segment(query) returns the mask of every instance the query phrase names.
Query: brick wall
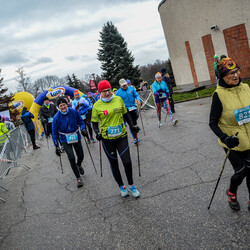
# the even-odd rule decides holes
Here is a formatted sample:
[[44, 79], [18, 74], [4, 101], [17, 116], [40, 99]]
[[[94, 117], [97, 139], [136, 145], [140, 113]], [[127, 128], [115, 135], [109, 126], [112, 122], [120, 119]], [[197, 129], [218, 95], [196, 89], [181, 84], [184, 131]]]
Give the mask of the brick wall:
[[203, 35], [202, 39], [204, 50], [207, 62], [210, 78], [212, 84], [216, 84], [216, 79], [214, 69], [214, 53], [215, 55], [211, 34], [208, 35], [204, 36]]
[[186, 41], [185, 44], [188, 57], [190, 65], [191, 71], [193, 77], [194, 85], [195, 87], [199, 87], [196, 73], [194, 64], [191, 50], [190, 45], [188, 41]]
[[240, 67], [241, 69], [241, 78], [250, 78], [250, 52], [247, 34], [246, 33], [245, 24], [241, 24], [224, 30], [223, 31], [228, 54], [228, 57], [230, 57], [234, 59]]

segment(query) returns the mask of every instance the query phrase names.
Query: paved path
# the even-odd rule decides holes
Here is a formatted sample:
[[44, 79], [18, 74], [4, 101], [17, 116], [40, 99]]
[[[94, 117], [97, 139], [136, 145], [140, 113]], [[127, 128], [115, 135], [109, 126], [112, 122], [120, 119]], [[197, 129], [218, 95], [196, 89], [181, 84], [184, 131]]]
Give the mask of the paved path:
[[[250, 245], [249, 231], [250, 219], [250, 214], [247, 209], [248, 196], [245, 181], [239, 189], [239, 199], [242, 209], [237, 213], [232, 212], [228, 206], [225, 193], [232, 171], [230, 164], [227, 164], [213, 203], [209, 212], [207, 207], [216, 183], [224, 158], [225, 154], [216, 141], [216, 137], [211, 131], [208, 125], [209, 109], [211, 98], [176, 104], [176, 116], [179, 120], [178, 126], [173, 127], [168, 117], [162, 128], [158, 129], [156, 114], [154, 110], [148, 110], [143, 117], [146, 133], [146, 137], [140, 131], [140, 152], [142, 177], [138, 177], [137, 158], [136, 148], [132, 143], [131, 135], [129, 133], [130, 148], [133, 161], [134, 179], [136, 185], [141, 193], [141, 198], [136, 200], [131, 197], [123, 199], [119, 196], [119, 190], [111, 174], [107, 160], [103, 153], [103, 178], [100, 177], [98, 143], [90, 145], [99, 175], [95, 174], [85, 144], [84, 148], [85, 156], [84, 165], [86, 174], [83, 178], [84, 188], [77, 189], [76, 182], [65, 155], [62, 156], [64, 171], [64, 175], [60, 171], [59, 159], [55, 154], [51, 140], [49, 150], [45, 141], [41, 142], [43, 148], [22, 156], [20, 162], [29, 166], [31, 170], [27, 171], [22, 168], [15, 168], [0, 182], [8, 187], [8, 193], [0, 189], [0, 195], [8, 201], [0, 204], [0, 249], [216, 249], [249, 249]], [[123, 177], [124, 172], [121, 166]]]

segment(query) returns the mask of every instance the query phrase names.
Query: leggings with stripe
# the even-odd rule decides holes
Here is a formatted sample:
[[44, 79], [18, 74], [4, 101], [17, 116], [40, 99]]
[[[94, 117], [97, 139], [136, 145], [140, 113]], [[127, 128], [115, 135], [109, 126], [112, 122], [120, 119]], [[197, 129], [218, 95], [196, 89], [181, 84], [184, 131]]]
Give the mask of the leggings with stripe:
[[[231, 150], [229, 154], [229, 160], [233, 167], [235, 172], [233, 176], [231, 177], [230, 188], [230, 192], [233, 193], [237, 193], [238, 186], [241, 184], [245, 177], [246, 177], [246, 182], [249, 194], [249, 200], [250, 198], [250, 150], [244, 151], [243, 152]], [[227, 151], [226, 148], [225, 151]]]
[[[173, 117], [169, 102], [168, 98], [167, 100], [162, 103], [164, 107], [167, 112], [167, 113], [172, 121], [173, 121]], [[159, 119], [160, 122], [161, 120], [161, 103], [156, 103], [157, 109], [157, 115]]]
[[119, 154], [123, 164], [128, 182], [129, 185], [133, 185], [132, 169], [132, 165], [129, 148], [128, 142], [127, 135], [126, 136], [115, 139], [102, 139], [102, 142], [103, 148], [110, 163], [111, 170], [114, 177], [119, 187], [124, 185], [119, 168], [118, 163], [117, 152]]

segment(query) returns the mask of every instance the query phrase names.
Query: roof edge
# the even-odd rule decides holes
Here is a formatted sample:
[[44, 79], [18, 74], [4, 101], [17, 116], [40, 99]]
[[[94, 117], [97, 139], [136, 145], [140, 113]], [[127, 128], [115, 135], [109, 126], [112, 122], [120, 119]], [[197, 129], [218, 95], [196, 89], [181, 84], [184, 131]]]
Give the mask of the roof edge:
[[159, 9], [163, 3], [167, 1], [168, 0], [163, 0], [159, 3], [158, 8], [158, 12], [159, 10]]

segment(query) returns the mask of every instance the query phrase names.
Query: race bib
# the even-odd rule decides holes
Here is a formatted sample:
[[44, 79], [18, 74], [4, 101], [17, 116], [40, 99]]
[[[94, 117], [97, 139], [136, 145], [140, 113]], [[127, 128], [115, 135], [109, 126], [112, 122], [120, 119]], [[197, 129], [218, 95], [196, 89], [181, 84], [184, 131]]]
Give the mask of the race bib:
[[53, 121], [53, 117], [49, 117], [48, 119], [48, 123], [52, 123]]
[[132, 107], [128, 107], [128, 111], [132, 111], [137, 109], [137, 107], [135, 106], [130, 106]]
[[86, 115], [82, 114], [84, 115], [81, 115], [81, 116], [83, 120], [86, 119]]
[[236, 110], [234, 110], [234, 113], [236, 120], [240, 126], [241, 125], [247, 123], [249, 123], [250, 121], [250, 104], [249, 106]]
[[160, 93], [163, 95], [159, 96], [160, 100], [162, 98], [166, 98], [167, 97], [165, 93], [163, 92]]
[[108, 130], [108, 137], [116, 137], [122, 134], [122, 129], [121, 125], [116, 125], [118, 126], [109, 126], [107, 132]]
[[78, 142], [78, 135], [75, 131], [75, 133], [69, 134], [64, 135], [66, 136], [67, 143], [70, 144]]

